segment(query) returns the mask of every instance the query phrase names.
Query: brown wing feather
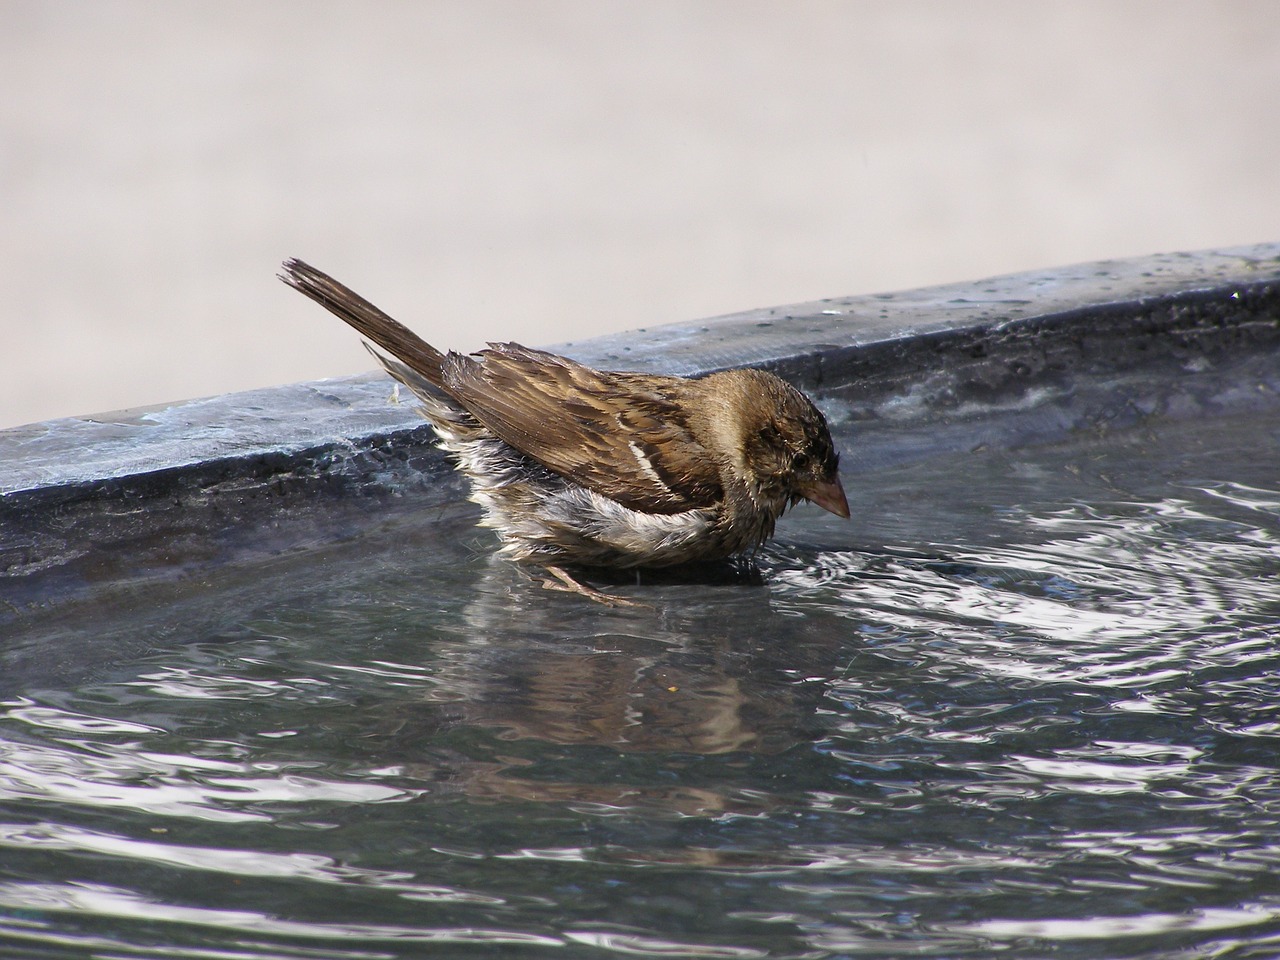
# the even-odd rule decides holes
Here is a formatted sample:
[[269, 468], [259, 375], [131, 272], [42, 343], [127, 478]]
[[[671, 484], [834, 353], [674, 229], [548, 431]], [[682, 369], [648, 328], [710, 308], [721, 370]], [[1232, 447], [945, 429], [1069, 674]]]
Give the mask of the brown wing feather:
[[563, 357], [513, 344], [493, 344], [475, 357], [442, 353], [346, 286], [300, 260], [286, 261], [280, 278], [335, 314], [396, 359], [374, 354], [392, 375], [427, 397], [437, 388], [446, 392], [503, 441], [557, 473], [630, 508], [653, 513], [674, 513], [716, 504], [723, 495], [717, 466], [691, 433], [676, 394], [687, 382], [596, 371]]
[[566, 358], [510, 343], [493, 345], [473, 357], [449, 353], [442, 366], [443, 388], [503, 441], [557, 473], [633, 509], [655, 513], [674, 513], [715, 504], [722, 495], [717, 466], [689, 431], [687, 422], [673, 395], [682, 382], [672, 378], [665, 393], [654, 379], [597, 371]]

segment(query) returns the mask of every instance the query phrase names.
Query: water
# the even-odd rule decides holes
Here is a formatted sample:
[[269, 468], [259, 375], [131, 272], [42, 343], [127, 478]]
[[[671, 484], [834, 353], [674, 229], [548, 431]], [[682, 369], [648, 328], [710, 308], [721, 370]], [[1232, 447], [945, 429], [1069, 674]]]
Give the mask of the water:
[[597, 957], [1260, 958], [1280, 955], [1280, 416], [1143, 428], [1019, 452], [979, 451], [849, 477], [854, 524], [801, 508], [760, 560], [760, 572], [611, 586], [653, 607], [610, 610], [546, 590], [488, 556], [492, 544], [463, 509], [418, 516], [400, 503], [362, 535], [158, 583], [123, 585], [88, 604], [28, 616], [0, 653], [0, 949], [4, 957], [203, 958]]

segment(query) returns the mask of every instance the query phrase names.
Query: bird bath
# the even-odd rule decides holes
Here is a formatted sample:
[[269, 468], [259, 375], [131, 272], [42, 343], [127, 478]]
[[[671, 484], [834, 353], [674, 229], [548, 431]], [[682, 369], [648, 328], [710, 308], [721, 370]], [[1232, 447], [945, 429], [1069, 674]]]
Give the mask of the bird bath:
[[564, 352], [601, 367], [682, 372], [763, 363], [813, 393], [833, 424], [855, 520], [846, 523], [805, 505], [788, 515], [754, 567], [620, 578], [616, 589], [651, 606], [614, 610], [551, 592], [502, 562], [426, 428], [380, 376], [326, 381], [0, 431], [0, 955], [18, 957], [368, 958], [463, 957], [1261, 957], [1275, 954], [1280, 933], [1280, 245], [1095, 264], [920, 291], [810, 303], [568, 345]]

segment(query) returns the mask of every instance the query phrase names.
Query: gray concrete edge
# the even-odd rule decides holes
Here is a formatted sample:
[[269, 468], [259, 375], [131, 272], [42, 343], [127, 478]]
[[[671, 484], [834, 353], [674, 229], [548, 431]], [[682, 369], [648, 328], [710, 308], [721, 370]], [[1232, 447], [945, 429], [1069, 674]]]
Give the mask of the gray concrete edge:
[[[1127, 323], [1135, 311], [1156, 305], [1176, 320], [1176, 304], [1197, 300], [1269, 296], [1280, 284], [1280, 242], [1104, 261], [908, 291], [816, 301], [646, 329], [551, 347], [590, 364], [607, 368], [691, 374], [742, 365], [766, 366], [819, 393], [846, 389], [858, 378], [882, 392], [906, 389], [904, 385], [972, 355], [975, 344], [1013, 341], [1067, 324], [1097, 332], [1109, 324]], [[123, 495], [135, 497], [177, 481], [213, 483], [233, 478], [310, 475], [349, 480], [378, 476], [391, 485], [441, 473], [431, 449], [431, 434], [406, 396], [396, 402], [392, 381], [379, 373], [273, 387], [110, 414], [53, 420], [0, 431], [0, 507]], [[1157, 337], [1165, 332], [1158, 323], [1146, 332]]]

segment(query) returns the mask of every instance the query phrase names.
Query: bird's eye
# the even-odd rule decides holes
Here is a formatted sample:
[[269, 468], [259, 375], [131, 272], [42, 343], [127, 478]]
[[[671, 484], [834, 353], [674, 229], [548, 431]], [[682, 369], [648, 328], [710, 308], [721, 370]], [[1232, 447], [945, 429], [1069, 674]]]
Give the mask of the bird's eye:
[[811, 455], [805, 452], [801, 452], [794, 457], [792, 464], [793, 469], [798, 470], [806, 469], [811, 464], [812, 460]]

